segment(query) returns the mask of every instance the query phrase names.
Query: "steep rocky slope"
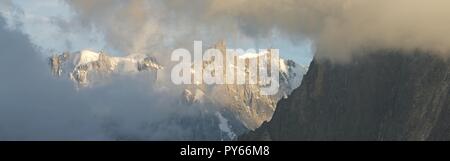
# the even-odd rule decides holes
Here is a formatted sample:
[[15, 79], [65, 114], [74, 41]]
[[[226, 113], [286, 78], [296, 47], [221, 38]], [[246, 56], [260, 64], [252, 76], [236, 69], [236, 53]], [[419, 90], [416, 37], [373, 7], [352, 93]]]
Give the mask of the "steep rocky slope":
[[[145, 82], [157, 86], [157, 90], [149, 89], [149, 92], [161, 92], [159, 99], [166, 99], [166, 107], [183, 107], [164, 120], [142, 123], [141, 133], [148, 134], [144, 136], [132, 136], [117, 129], [118, 123], [110, 123], [107, 127], [114, 137], [120, 140], [150, 140], [154, 139], [161, 140], [233, 140], [239, 135], [259, 127], [265, 121], [269, 120], [275, 110], [277, 101], [288, 96], [293, 90], [298, 87], [307, 68], [292, 61], [280, 59], [280, 81], [279, 91], [276, 95], [266, 96], [260, 94], [260, 86], [251, 84], [235, 85], [214, 84], [210, 85], [202, 84], [177, 85], [169, 84], [170, 80], [151, 81]], [[161, 76], [164, 80], [167, 68], [170, 72], [170, 67], [163, 68], [154, 58], [144, 55], [129, 55], [125, 57], [115, 57], [101, 52], [99, 53], [87, 50], [73, 53], [64, 53], [50, 58], [50, 65], [53, 75], [57, 77], [66, 76], [73, 80], [79, 90], [99, 87], [99, 85], [111, 83], [110, 77], [117, 75], [139, 79], [145, 79], [149, 76]], [[255, 59], [265, 55], [260, 53], [248, 53], [239, 59]], [[177, 130], [170, 127], [183, 127]], [[220, 49], [226, 48], [223, 44]], [[236, 70], [245, 70], [240, 68]]]
[[[279, 76], [279, 89], [276, 95], [261, 95], [261, 85], [253, 84], [215, 84], [211, 85], [201, 84], [193, 84], [186, 87], [182, 95], [187, 106], [194, 104], [195, 105], [199, 105], [216, 106], [225, 113], [229, 113], [240, 122], [248, 129], [253, 130], [261, 125], [265, 121], [270, 120], [275, 110], [276, 104], [280, 99], [285, 98], [296, 88], [300, 85], [303, 75], [307, 72], [307, 67], [297, 64], [291, 60], [286, 60], [280, 59]], [[238, 58], [239, 59], [259, 59], [258, 57], [266, 56], [267, 53], [261, 53], [257, 54], [253, 53], [248, 53]], [[245, 69], [236, 67], [236, 69], [244, 71]], [[239, 75], [236, 77], [245, 77], [245, 75]]]
[[290, 97], [282, 100], [277, 104], [277, 108], [271, 121], [263, 123], [261, 127], [252, 132], [239, 137], [240, 140], [450, 140], [450, 59], [430, 55], [425, 52], [404, 53], [397, 50], [379, 50], [368, 54], [355, 57], [348, 63], [341, 64], [328, 61], [315, 59], [311, 64], [309, 70], [305, 76], [300, 87], [294, 91]]

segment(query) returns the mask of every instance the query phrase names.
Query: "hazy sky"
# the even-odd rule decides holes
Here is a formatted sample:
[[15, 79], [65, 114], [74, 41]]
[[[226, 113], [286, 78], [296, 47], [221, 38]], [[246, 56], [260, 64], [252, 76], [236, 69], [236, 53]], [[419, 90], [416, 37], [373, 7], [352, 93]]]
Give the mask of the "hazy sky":
[[191, 0], [187, 1], [179, 0], [130, 0], [126, 1], [116, 0], [44, 0], [31, 4], [24, 0], [4, 0], [1, 9], [3, 14], [8, 20], [8, 24], [14, 28], [18, 28], [30, 36], [33, 43], [45, 50], [51, 51], [78, 50], [82, 48], [103, 49], [112, 53], [131, 53], [135, 52], [148, 53], [158, 56], [167, 56], [176, 48], [180, 47], [189, 48], [194, 40], [201, 40], [210, 45], [224, 38], [230, 45], [245, 48], [265, 48], [272, 47], [281, 49], [281, 54], [285, 57], [292, 58], [301, 63], [309, 62], [313, 52], [318, 57], [324, 57], [336, 60], [348, 60], [357, 51], [363, 48], [392, 48], [409, 50], [422, 49], [448, 56], [450, 52], [450, 37], [442, 35], [450, 32], [450, 1], [444, 0], [301, 0], [279, 0], [275, 3], [271, 0]]
[[[193, 44], [193, 40], [203, 40], [205, 45], [211, 45], [216, 42], [223, 39], [227, 41], [229, 47], [246, 49], [251, 48], [267, 48], [272, 47], [279, 48], [283, 57], [294, 60], [303, 64], [308, 64], [312, 58], [313, 50], [313, 46], [312, 41], [306, 40], [298, 42], [293, 42], [288, 38], [274, 32], [272, 35], [266, 38], [252, 38], [247, 36], [241, 32], [224, 29], [222, 33], [214, 31], [208, 31], [208, 33], [198, 33], [190, 35], [178, 31], [185, 29], [187, 33], [194, 28], [214, 28], [215, 24], [199, 24], [200, 26], [196, 26], [193, 24], [181, 24], [184, 21], [174, 17], [173, 21], [180, 21], [180, 26], [162, 31], [153, 31], [155, 24], [160, 28], [168, 26], [173, 26], [174, 22], [167, 24], [167, 16], [163, 21], [160, 13], [147, 12], [145, 20], [153, 23], [152, 25], [142, 24], [135, 26], [136, 21], [120, 21], [129, 18], [127, 13], [116, 13], [120, 10], [124, 10], [128, 6], [114, 10], [115, 4], [124, 5], [119, 1], [105, 1], [107, 5], [102, 6], [102, 0], [97, 7], [96, 1], [92, 4], [94, 8], [89, 8], [95, 11], [96, 16], [92, 16], [94, 21], [104, 21], [101, 25], [94, 23], [87, 23], [83, 16], [84, 13], [92, 14], [88, 11], [75, 10], [78, 3], [84, 3], [84, 1], [67, 2], [63, 0], [44, 0], [31, 3], [27, 0], [19, 0], [9, 1], [7, 0], [2, 2], [4, 7], [0, 8], [1, 12], [6, 19], [10, 28], [19, 30], [28, 35], [33, 43], [42, 50], [45, 56], [51, 55], [57, 52], [68, 51], [77, 51], [83, 49], [104, 50], [117, 55], [133, 52], [140, 52], [164, 54], [169, 55], [174, 48], [179, 47], [190, 48]], [[143, 38], [135, 35], [144, 35], [147, 29], [151, 31]], [[164, 36], [164, 39], [153, 39], [150, 37], [161, 37]], [[165, 14], [172, 11], [157, 11]], [[111, 18], [120, 17], [120, 19], [109, 20], [110, 16]], [[175, 44], [181, 42], [180, 45], [167, 45], [170, 44]], [[112, 9], [109, 12], [102, 8]], [[185, 39], [187, 40], [170, 40], [173, 39]], [[129, 29], [132, 31], [122, 33]], [[140, 48], [135, 51], [132, 48]], [[190, 27], [184, 26], [182, 25], [190, 25]], [[130, 4], [135, 3], [133, 0]], [[134, 44], [139, 44], [138, 47]]]

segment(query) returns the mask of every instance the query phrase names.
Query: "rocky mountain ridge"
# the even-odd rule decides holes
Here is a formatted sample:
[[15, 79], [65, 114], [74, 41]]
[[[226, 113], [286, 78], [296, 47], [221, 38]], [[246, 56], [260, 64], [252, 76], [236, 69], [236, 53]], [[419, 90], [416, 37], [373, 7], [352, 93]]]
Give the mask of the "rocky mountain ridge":
[[[157, 138], [164, 140], [230, 140], [234, 139], [239, 135], [260, 126], [262, 122], [269, 120], [275, 110], [275, 105], [277, 101], [288, 96], [292, 90], [299, 86], [304, 73], [307, 71], [307, 67], [297, 64], [291, 60], [286, 60], [280, 59], [280, 88], [277, 95], [269, 96], [264, 96], [260, 94], [260, 86], [247, 84], [241, 85], [209, 85], [201, 84], [183, 85], [180, 87], [169, 86], [165, 84], [166, 88], [174, 88], [175, 91], [179, 90], [178, 97], [173, 98], [168, 104], [176, 103], [180, 106], [185, 107], [188, 112], [196, 114], [190, 115], [175, 114], [163, 121], [147, 123], [143, 126], [146, 131], [163, 131], [167, 128], [175, 125], [185, 127], [183, 134], [177, 134], [173, 136], [165, 136], [168, 138]], [[77, 89], [82, 90], [87, 87], [95, 88], [99, 84], [108, 83], [109, 79], [112, 75], [132, 76], [137, 74], [144, 73], [155, 76], [155, 80], [160, 79], [157, 77], [165, 73], [162, 71], [167, 68], [161, 64], [153, 57], [139, 54], [135, 54], [124, 57], [115, 57], [103, 52], [96, 52], [88, 50], [81, 50], [83, 51], [72, 53], [65, 53], [53, 56], [49, 59], [51, 70], [54, 76], [59, 77], [63, 77], [67, 74], [70, 79], [76, 84]], [[147, 138], [134, 138], [137, 136], [128, 136], [125, 134], [117, 134], [117, 138], [126, 140], [131, 139], [145, 140]], [[257, 59], [260, 54], [252, 53], [248, 53], [241, 59]]]
[[248, 133], [239, 137], [239, 140], [450, 140], [450, 60], [427, 52], [417, 51], [411, 53], [398, 50], [380, 50], [376, 51], [369, 51], [361, 56], [356, 56], [348, 63], [340, 64], [321, 59], [316, 59], [310, 64], [310, 69], [304, 78], [300, 87], [293, 92], [291, 96], [278, 102], [273, 118], [254, 131]]

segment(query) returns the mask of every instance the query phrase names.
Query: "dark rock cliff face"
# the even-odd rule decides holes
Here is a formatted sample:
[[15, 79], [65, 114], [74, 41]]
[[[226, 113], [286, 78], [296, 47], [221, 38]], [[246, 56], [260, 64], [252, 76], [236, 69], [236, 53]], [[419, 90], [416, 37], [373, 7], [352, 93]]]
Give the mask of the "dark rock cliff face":
[[404, 54], [400, 51], [384, 50], [362, 56], [354, 57], [349, 63], [341, 64], [334, 63], [324, 60], [314, 60], [300, 87], [293, 92], [289, 98], [280, 101], [271, 121], [265, 123], [259, 128], [249, 133], [239, 137], [239, 140], [450, 140], [450, 60], [442, 57], [434, 56], [421, 52]]

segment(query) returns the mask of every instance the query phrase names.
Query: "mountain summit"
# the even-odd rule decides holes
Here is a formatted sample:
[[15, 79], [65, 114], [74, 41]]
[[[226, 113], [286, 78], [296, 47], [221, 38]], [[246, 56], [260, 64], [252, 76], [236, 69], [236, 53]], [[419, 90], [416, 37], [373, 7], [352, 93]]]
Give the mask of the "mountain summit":
[[[173, 127], [181, 127], [183, 132], [164, 136], [163, 140], [231, 140], [242, 134], [258, 127], [265, 121], [270, 120], [275, 110], [276, 104], [281, 98], [287, 98], [292, 91], [299, 86], [303, 76], [307, 72], [307, 67], [296, 63], [291, 60], [280, 59], [280, 64], [279, 68], [280, 80], [279, 92], [275, 95], [267, 96], [260, 94], [261, 86], [250, 84], [236, 85], [238, 84], [214, 84], [210, 85], [204, 84], [175, 85], [168, 83], [171, 80], [166, 80], [156, 86], [167, 89], [161, 99], [171, 98], [167, 101], [167, 107], [182, 107], [180, 111], [163, 120], [143, 123], [143, 130], [148, 131], [157, 131], [161, 133]], [[75, 83], [77, 88], [81, 90], [87, 87], [95, 87], [100, 84], [104, 84], [110, 81], [109, 77], [116, 75], [121, 75], [127, 77], [131, 77], [143, 73], [146, 77], [147, 74], [156, 76], [156, 81], [160, 77], [168, 79], [163, 75], [168, 73], [164, 70], [168, 68], [160, 64], [154, 57], [138, 54], [130, 55], [123, 57], [114, 57], [102, 52], [95, 52], [88, 50], [81, 50], [83, 51], [72, 53], [65, 53], [53, 56], [49, 59], [51, 70], [54, 76], [59, 77], [66, 75]], [[267, 53], [247, 53], [238, 57], [238, 59], [257, 59]], [[121, 134], [118, 139], [125, 138], [135, 140], [150, 140], [153, 138], [134, 138]], [[225, 47], [224, 43], [220, 43], [214, 47], [223, 50]], [[161, 90], [148, 91], [151, 92], [160, 92]], [[147, 82], [151, 84], [156, 82]]]

